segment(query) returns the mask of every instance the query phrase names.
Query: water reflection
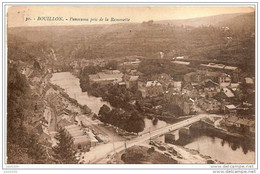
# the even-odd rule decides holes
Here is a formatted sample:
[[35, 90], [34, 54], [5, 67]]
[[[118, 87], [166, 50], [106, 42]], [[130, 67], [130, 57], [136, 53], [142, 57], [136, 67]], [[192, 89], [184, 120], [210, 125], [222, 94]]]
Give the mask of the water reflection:
[[185, 135], [181, 135], [180, 140], [177, 141], [176, 144], [183, 145], [188, 148], [196, 150], [200, 152], [201, 154], [206, 155], [225, 163], [254, 163], [255, 154], [254, 149], [254, 141], [249, 139], [240, 138], [236, 138], [224, 135], [220, 135], [218, 136], [214, 135], [214, 132], [207, 131], [203, 130], [205, 131], [192, 130], [190, 135], [189, 136]]
[[149, 133], [147, 132], [152, 131], [158, 129], [159, 129], [166, 126], [168, 124], [164, 121], [160, 120], [159, 119], [156, 125], [153, 125], [153, 123], [151, 119], [146, 118], [144, 119], [145, 123], [145, 127], [144, 129], [141, 133], [141, 134], [144, 133]]
[[83, 105], [87, 105], [94, 113], [98, 114], [100, 107], [101, 107], [105, 104], [111, 107], [109, 103], [102, 100], [102, 98], [100, 97], [89, 96], [87, 92], [82, 92], [81, 88], [80, 87], [79, 79], [73, 75], [69, 72], [61, 72], [59, 73], [53, 73], [53, 75], [51, 79], [50, 78], [51, 83], [52, 83], [59, 86], [65, 90], [68, 95], [72, 98], [77, 100], [79, 104]]

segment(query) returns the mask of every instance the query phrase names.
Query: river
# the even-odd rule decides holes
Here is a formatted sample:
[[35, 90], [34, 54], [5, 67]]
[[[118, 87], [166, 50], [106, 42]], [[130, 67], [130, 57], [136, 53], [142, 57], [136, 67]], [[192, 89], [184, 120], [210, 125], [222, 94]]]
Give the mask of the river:
[[225, 163], [250, 163], [250, 164], [254, 163], [255, 157], [255, 150], [254, 139], [245, 137], [236, 137], [225, 134], [218, 131], [214, 129], [203, 128], [202, 124], [198, 123], [194, 124], [190, 127], [190, 134], [188, 135], [181, 133], [180, 138], [175, 144], [183, 146], [189, 149], [197, 150], [200, 154], [212, 157], [212, 158]]
[[211, 156], [212, 158], [225, 163], [254, 163], [255, 153], [254, 151], [249, 149], [246, 147], [241, 145], [241, 143], [228, 141], [217, 137], [212, 137], [205, 135], [203, 135], [196, 138], [186, 145], [184, 146], [190, 149], [193, 149], [198, 151], [203, 155]]
[[[87, 105], [92, 111], [94, 113], [98, 114], [100, 107], [101, 107], [105, 104], [111, 107], [111, 106], [108, 102], [104, 101], [103, 101], [101, 97], [90, 96], [87, 92], [82, 92], [80, 85], [79, 78], [75, 77], [72, 73], [68, 72], [61, 72], [57, 73], [52, 73], [52, 78], [50, 80], [51, 83], [59, 86], [65, 90], [65, 91], [71, 98], [76, 99], [79, 104], [83, 105]], [[146, 118], [144, 119], [145, 123], [145, 127], [144, 130], [140, 134], [155, 130], [156, 129], [163, 127], [164, 127], [168, 124], [166, 122], [159, 120], [157, 124], [155, 125], [152, 124], [152, 120]]]

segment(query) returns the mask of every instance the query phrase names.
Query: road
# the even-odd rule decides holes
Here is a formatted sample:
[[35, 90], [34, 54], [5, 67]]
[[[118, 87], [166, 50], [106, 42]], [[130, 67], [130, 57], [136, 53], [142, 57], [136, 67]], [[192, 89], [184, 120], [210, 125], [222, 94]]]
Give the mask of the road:
[[165, 127], [155, 130], [149, 133], [149, 132], [137, 137], [130, 140], [126, 141], [113, 142], [94, 147], [94, 148], [84, 154], [84, 159], [85, 163], [105, 163], [104, 159], [105, 160], [107, 156], [112, 155], [125, 149], [131, 147], [135, 145], [138, 145], [145, 141], [149, 140], [151, 136], [151, 138], [157, 137], [166, 133], [170, 131], [173, 131], [189, 125], [193, 123], [197, 122], [204, 118], [209, 117], [218, 117], [218, 115], [212, 114], [198, 114], [200, 115], [193, 116], [193, 117]]

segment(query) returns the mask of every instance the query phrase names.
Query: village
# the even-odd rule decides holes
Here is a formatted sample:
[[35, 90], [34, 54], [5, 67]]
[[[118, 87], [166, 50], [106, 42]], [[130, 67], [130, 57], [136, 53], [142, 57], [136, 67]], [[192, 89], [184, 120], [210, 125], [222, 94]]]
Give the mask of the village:
[[[100, 85], [115, 84], [129, 89], [133, 88], [141, 92], [142, 99], [150, 98], [165, 99], [172, 102], [180, 108], [184, 115], [188, 115], [200, 113], [212, 113], [224, 115], [225, 117], [221, 122], [222, 127], [231, 131], [232, 130], [237, 131], [243, 134], [254, 134], [254, 101], [253, 97], [255, 93], [254, 84], [254, 77], [241, 77], [242, 72], [239, 68], [222, 64], [211, 63], [205, 64], [200, 64], [196, 71], [186, 73], [183, 77], [183, 81], [176, 81], [169, 75], [165, 73], [157, 74], [149, 79], [143, 79], [142, 74], [137, 68], [141, 61], [139, 58], [119, 64], [117, 70], [104, 70], [95, 74], [89, 74], [89, 84], [91, 85], [95, 83]], [[178, 64], [181, 66], [189, 66], [189, 62], [180, 60], [184, 56], [180, 56], [171, 61], [174, 64]], [[161, 104], [153, 107], [158, 108], [162, 108]]]
[[[190, 68], [190, 62], [182, 60], [185, 56], [179, 56], [166, 61], [172, 63], [168, 66], [176, 65], [193, 71], [183, 74], [182, 80], [176, 80], [171, 76], [164, 72], [147, 77], [144, 73], [140, 72], [140, 64], [146, 60], [142, 57], [128, 57], [124, 59], [114, 59], [113, 62], [102, 59], [75, 61], [69, 65], [70, 72], [76, 77], [81, 78], [87, 78], [88, 93], [96, 95], [112, 105], [111, 108], [121, 107], [119, 113], [127, 114], [127, 107], [134, 109], [138, 107], [137, 112], [145, 117], [150, 117], [155, 126], [159, 120], [163, 120], [169, 123], [174, 123], [199, 114], [214, 114], [220, 117], [216, 120], [203, 120], [207, 123], [212, 125], [218, 130], [232, 136], [254, 138], [255, 129], [254, 100], [255, 90], [254, 77], [245, 76], [241, 76], [241, 71], [238, 67], [221, 64], [211, 63], [203, 63], [195, 68]], [[73, 139], [74, 147], [78, 152], [77, 156], [83, 164], [91, 161], [84, 160], [85, 153], [91, 153], [91, 149], [100, 146], [113, 144], [116, 142], [123, 142], [139, 135], [137, 134], [114, 124], [115, 123], [104, 124], [101, 116], [100, 111], [95, 113], [86, 105], [79, 104], [76, 97], [68, 92], [69, 88], [59, 86], [52, 78], [53, 74], [58, 74], [65, 71], [61, 68], [54, 68], [42, 67], [36, 63], [31, 67], [24, 67], [21, 71], [31, 82], [31, 87], [35, 93], [40, 99], [35, 106], [35, 115], [31, 121], [34, 126], [32, 129], [39, 137], [39, 143], [46, 148], [47, 153], [52, 147], [57, 146], [57, 141], [55, 135], [60, 128], [64, 129]], [[113, 102], [106, 100], [104, 96], [99, 94], [98, 89], [106, 88], [113, 85], [117, 89], [130, 91], [128, 99], [121, 101], [122, 105], [117, 104], [120, 100]], [[90, 73], [86, 76], [81, 75], [83, 70], [90, 67], [102, 67], [95, 73]], [[172, 144], [179, 139], [173, 136], [166, 136]], [[70, 81], [67, 75], [68, 83], [81, 83]], [[44, 71], [43, 75], [36, 71]]]

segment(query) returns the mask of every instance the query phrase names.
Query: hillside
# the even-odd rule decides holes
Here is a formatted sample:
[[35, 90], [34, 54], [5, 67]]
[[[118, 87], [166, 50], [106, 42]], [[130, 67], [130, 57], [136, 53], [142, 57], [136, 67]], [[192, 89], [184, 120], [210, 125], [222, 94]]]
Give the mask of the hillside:
[[[78, 59], [86, 59], [103, 58], [107, 59], [135, 55], [143, 56], [147, 58], [159, 58], [159, 52], [165, 52], [165, 58], [170, 58], [183, 55], [192, 60], [224, 61], [228, 63], [238, 63], [242, 64], [246, 63], [250, 66], [254, 65], [254, 13], [242, 14], [222, 15], [178, 21], [173, 20], [171, 25], [164, 25], [165, 21], [122, 24], [104, 25], [61, 26], [37, 27], [8, 28], [8, 40], [9, 48], [15, 48], [13, 54], [20, 55], [22, 52], [29, 55], [28, 57], [54, 60], [53, 53], [55, 57], [56, 62], [64, 63]], [[183, 26], [183, 24], [188, 25], [193, 27]], [[208, 26], [209, 22], [213, 25]]]
[[175, 20], [169, 20], [155, 21], [155, 23], [168, 25], [179, 26], [199, 27], [202, 26], [208, 26], [210, 25], [220, 27], [226, 26], [235, 29], [238, 27], [249, 26], [251, 27], [254, 26], [254, 17], [255, 13], [244, 13], [246, 14], [240, 13], [236, 13], [234, 14], [225, 14], [213, 16], [204, 17], [187, 19]]
[[235, 14], [225, 14], [213, 16], [204, 17], [196, 18], [186, 19], [172, 20], [168, 20], [156, 21], [156, 23], [169, 25], [182, 26], [182, 25], [185, 26], [195, 27], [204, 26], [210, 26], [208, 25], [218, 26], [218, 24], [225, 20], [230, 20], [234, 18], [235, 17], [242, 15], [243, 14], [237, 13]]

